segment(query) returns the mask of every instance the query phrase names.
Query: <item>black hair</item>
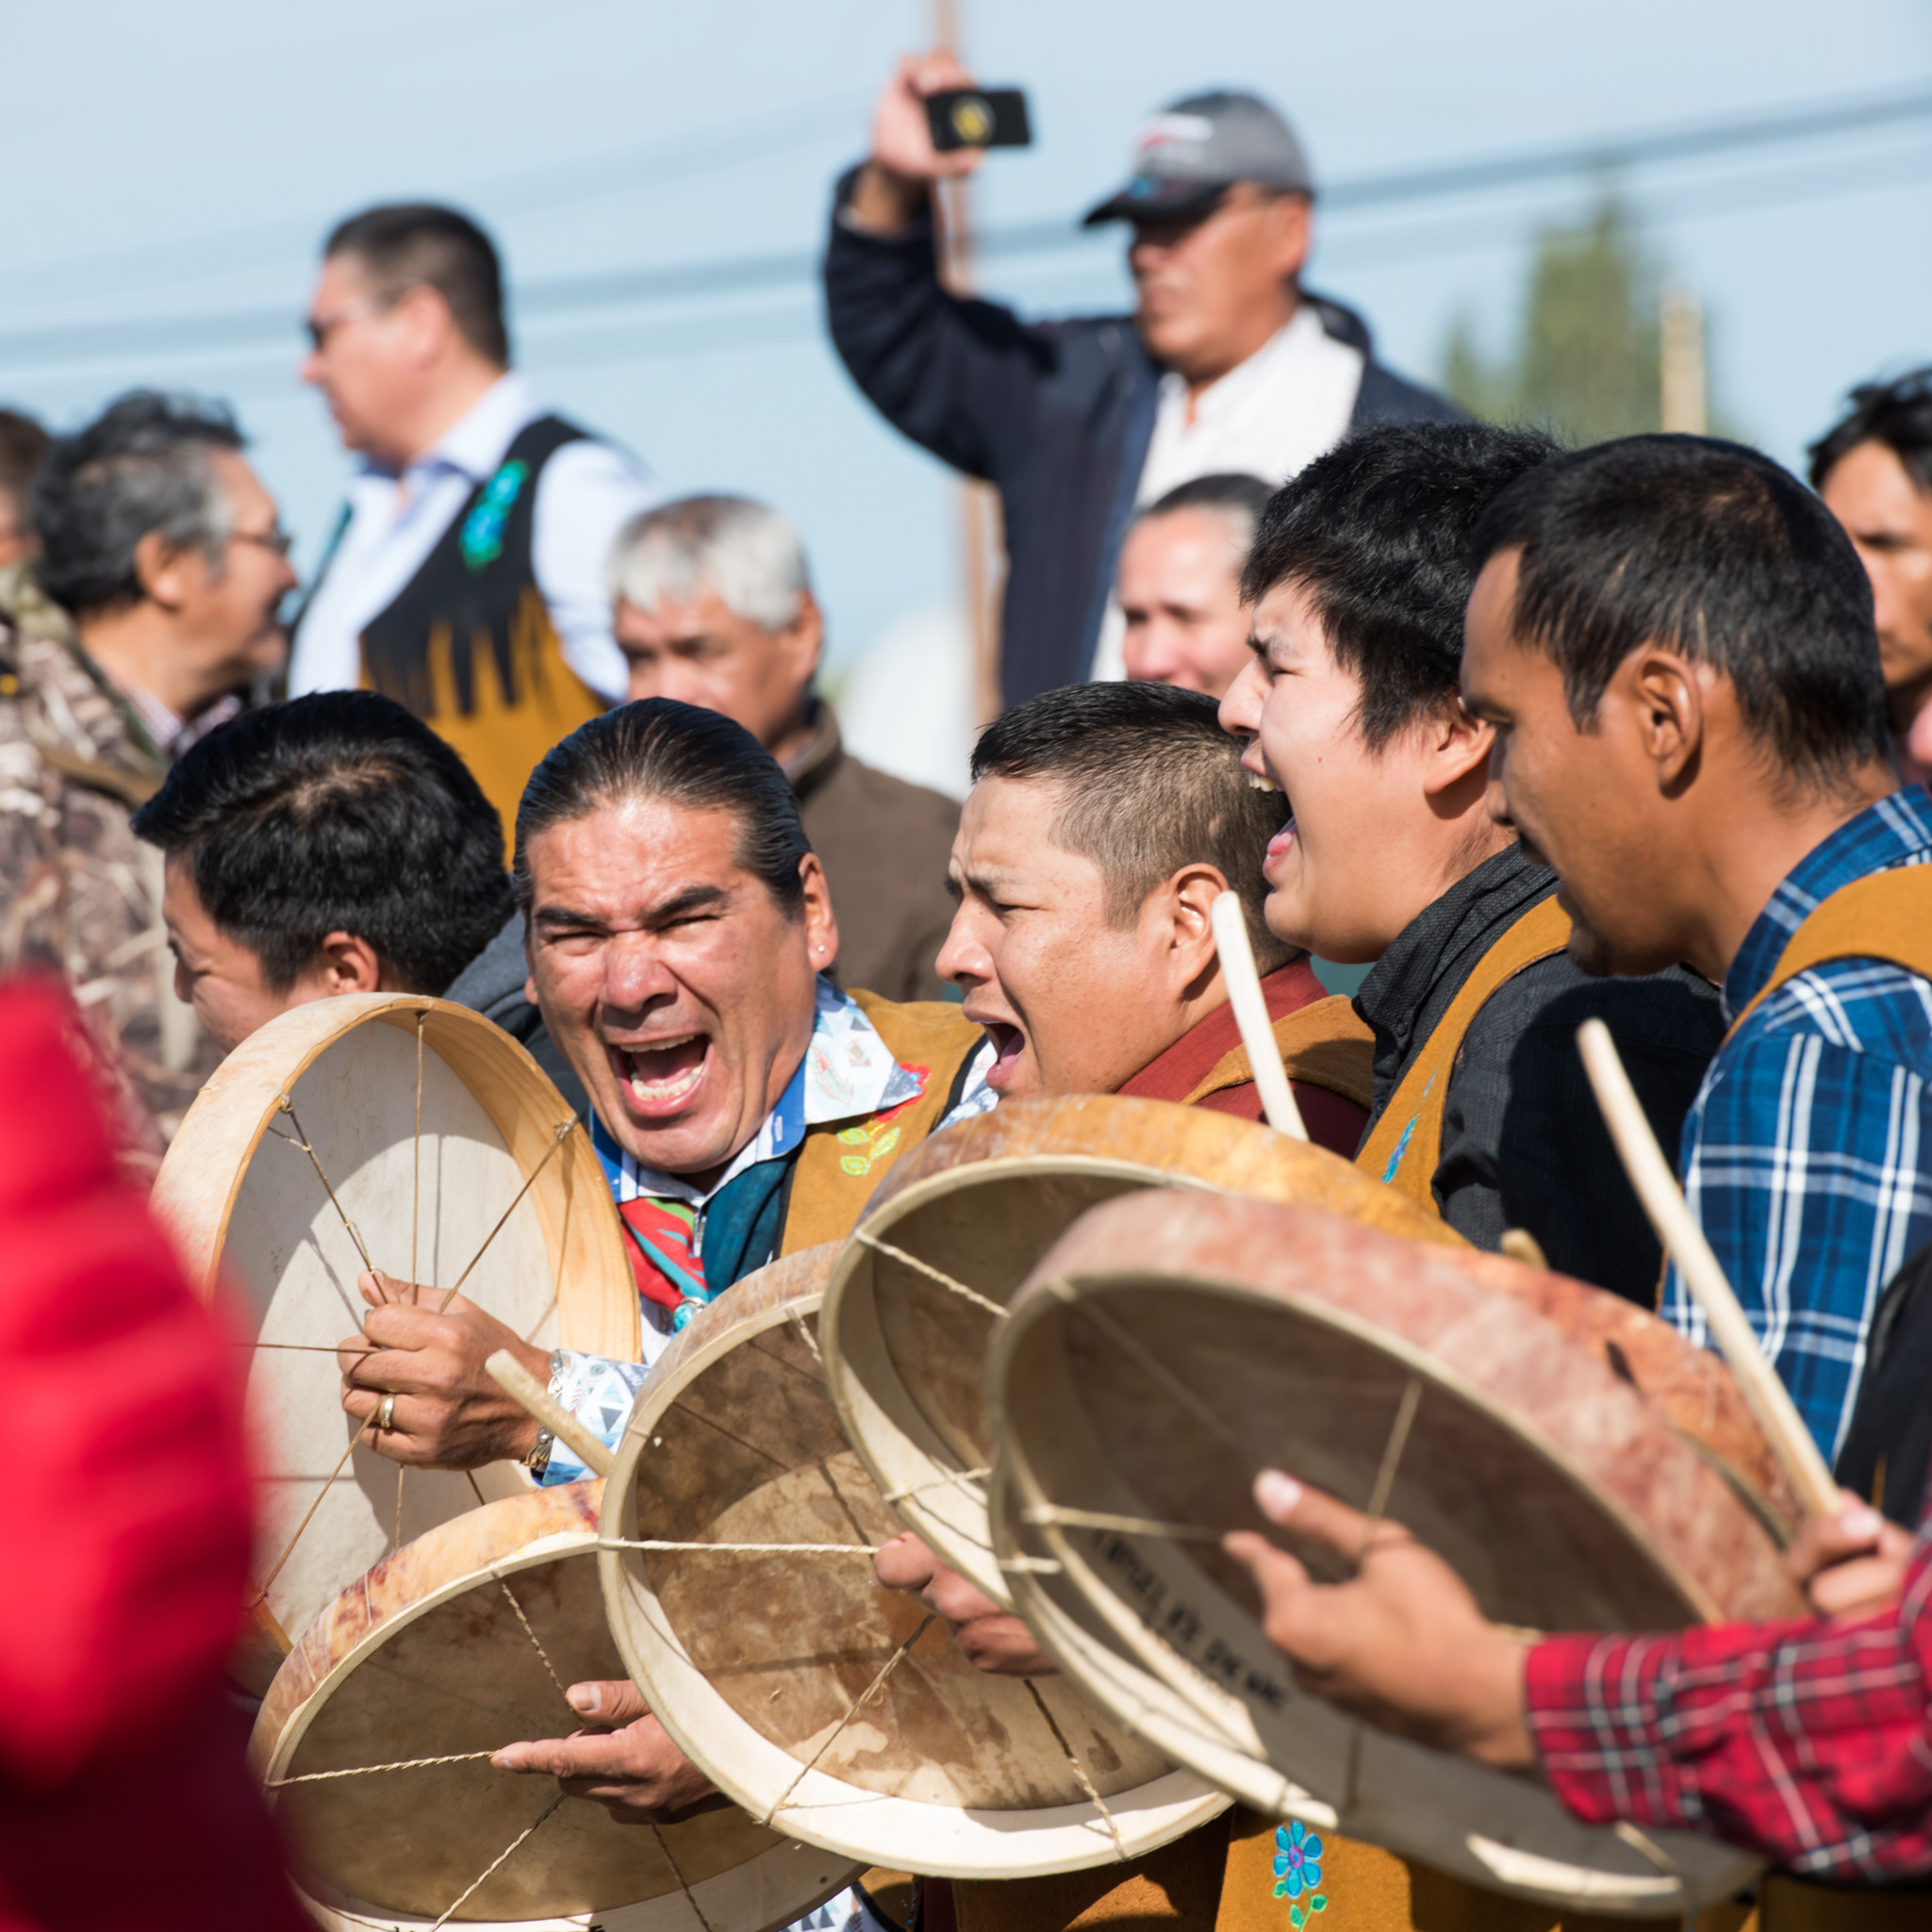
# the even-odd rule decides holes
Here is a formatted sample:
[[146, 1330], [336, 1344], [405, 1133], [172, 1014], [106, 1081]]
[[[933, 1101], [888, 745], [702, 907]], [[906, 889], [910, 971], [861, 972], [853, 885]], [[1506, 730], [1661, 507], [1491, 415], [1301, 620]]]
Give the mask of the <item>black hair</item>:
[[1260, 477], [1242, 472], [1216, 472], [1184, 481], [1138, 512], [1136, 520], [1143, 521], [1190, 508], [1230, 514], [1243, 520], [1251, 535], [1275, 488]]
[[1464, 611], [1475, 578], [1467, 557], [1468, 535], [1499, 490], [1558, 454], [1559, 445], [1540, 432], [1467, 423], [1379, 425], [1350, 438], [1302, 470], [1272, 497], [1263, 516], [1241, 584], [1244, 602], [1253, 604], [1284, 582], [1306, 589], [1337, 665], [1355, 675], [1362, 689], [1355, 718], [1364, 744], [1376, 751], [1452, 701], [1459, 688]]
[[1499, 552], [1521, 552], [1513, 617], [1517, 637], [1538, 644], [1560, 669], [1571, 712], [1580, 725], [1591, 719], [1618, 664], [1648, 639], [1660, 640], [1720, 672], [1734, 687], [1745, 729], [1790, 776], [1809, 786], [1830, 786], [1855, 767], [1888, 754], [1885, 698], [1869, 579], [1846, 534], [1816, 496], [1769, 457], [1736, 444], [1700, 437], [1650, 435], [1609, 442], [1561, 456], [1499, 495], [1471, 538], [1471, 562], [1477, 570]]
[[32, 534], [32, 489], [54, 438], [35, 418], [16, 410], [0, 408], [0, 491], [14, 502], [16, 533], [21, 536]]
[[500, 818], [456, 751], [399, 704], [372, 691], [316, 693], [239, 716], [188, 749], [132, 822], [139, 836], [190, 865], [197, 896], [219, 930], [256, 953], [267, 987], [282, 993], [310, 966], [331, 931], [364, 938], [406, 990], [439, 995], [501, 928], [512, 910]]
[[656, 697], [623, 704], [592, 718], [554, 746], [534, 770], [518, 807], [512, 879], [518, 904], [528, 917], [534, 895], [529, 867], [529, 844], [545, 830], [634, 797], [658, 799], [685, 809], [727, 811], [737, 820], [736, 864], [762, 881], [780, 908], [791, 919], [802, 916], [803, 890], [799, 863], [811, 850], [789, 783], [778, 764], [751, 734], [720, 713]]
[[374, 206], [341, 222], [328, 237], [324, 256], [352, 256], [364, 266], [380, 300], [388, 304], [417, 287], [431, 287], [444, 299], [457, 331], [473, 349], [498, 366], [509, 366], [510, 347], [504, 315], [501, 261], [493, 242], [475, 222], [455, 209], [434, 204], [398, 204]]
[[51, 442], [35, 483], [32, 520], [42, 542], [37, 572], [47, 597], [72, 613], [85, 614], [140, 601], [141, 590], [135, 561], [138, 545], [149, 533], [158, 533], [173, 549], [200, 548], [219, 570], [233, 512], [207, 459], [210, 450], [239, 451], [245, 442], [229, 411], [221, 404], [138, 389], [116, 399], [92, 424]]
[[1268, 889], [1261, 872], [1267, 843], [1287, 819], [1288, 802], [1280, 792], [1259, 790], [1241, 768], [1242, 746], [1219, 727], [1217, 701], [1199, 692], [1147, 682], [1095, 682], [1047, 691], [1011, 709], [982, 732], [971, 757], [970, 778], [1050, 783], [1063, 794], [1050, 836], [1056, 845], [1092, 860], [1105, 880], [1107, 915], [1116, 926], [1130, 925], [1154, 889], [1189, 864], [1214, 864], [1240, 897], [1250, 939], [1263, 971], [1294, 956], [1268, 929], [1263, 913]]
[[1813, 487], [1821, 490], [1831, 469], [1855, 447], [1872, 440], [1891, 450], [1920, 491], [1932, 492], [1932, 366], [1912, 371], [1890, 382], [1860, 385], [1850, 390], [1851, 409], [1808, 449], [1810, 481]]

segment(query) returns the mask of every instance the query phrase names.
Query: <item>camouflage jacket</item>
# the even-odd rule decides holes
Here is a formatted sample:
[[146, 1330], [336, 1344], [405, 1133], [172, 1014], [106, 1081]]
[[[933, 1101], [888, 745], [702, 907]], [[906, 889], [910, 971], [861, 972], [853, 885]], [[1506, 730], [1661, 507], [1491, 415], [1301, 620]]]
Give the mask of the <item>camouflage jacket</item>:
[[[160, 916], [162, 855], [134, 837], [131, 812], [158, 787], [168, 764], [129, 706], [44, 614], [18, 604], [19, 621], [0, 621], [0, 973], [37, 968], [59, 971], [115, 1067], [130, 1145], [157, 1157], [221, 1054], [173, 991], [173, 963]], [[11, 586], [0, 583], [0, 605]]]

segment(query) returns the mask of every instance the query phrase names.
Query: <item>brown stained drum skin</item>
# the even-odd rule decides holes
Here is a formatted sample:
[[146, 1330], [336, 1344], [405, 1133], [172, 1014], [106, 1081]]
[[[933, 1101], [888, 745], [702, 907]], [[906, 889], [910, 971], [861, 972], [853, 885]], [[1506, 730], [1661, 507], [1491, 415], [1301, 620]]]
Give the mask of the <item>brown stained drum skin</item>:
[[[1721, 1366], [1614, 1296], [1500, 1258], [1420, 1247], [1324, 1213], [1255, 1201], [1151, 1192], [1115, 1200], [1083, 1217], [1047, 1255], [1016, 1302], [1016, 1314], [1060, 1284], [1111, 1284], [1099, 1303], [1233, 1432], [1235, 1447], [1220, 1443], [1076, 1303], [1057, 1323], [1065, 1346], [1052, 1387], [1079, 1402], [1107, 1467], [1164, 1519], [1265, 1529], [1246, 1491], [1253, 1468], [1268, 1461], [1364, 1505], [1410, 1373], [1397, 1350], [1413, 1351], [1468, 1396], [1428, 1381], [1387, 1511], [1455, 1561], [1491, 1615], [1536, 1628], [1645, 1627], [1706, 1615], [1765, 1618], [1800, 1613], [1771, 1532], [1714, 1465], [1731, 1461], [1749, 1485], [1775, 1491], [1768, 1451]], [[1082, 1502], [1054, 1488], [1056, 1416], [1017, 1415], [1029, 1462], [1055, 1502]], [[1209, 1544], [1186, 1549], [1235, 1601], [1252, 1607], [1251, 1585]]]

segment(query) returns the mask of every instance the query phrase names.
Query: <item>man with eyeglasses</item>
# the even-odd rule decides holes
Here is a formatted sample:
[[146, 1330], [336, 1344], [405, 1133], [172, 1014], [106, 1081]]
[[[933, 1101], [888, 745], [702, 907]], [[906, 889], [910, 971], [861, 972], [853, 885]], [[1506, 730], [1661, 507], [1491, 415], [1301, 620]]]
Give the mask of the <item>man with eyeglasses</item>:
[[927, 120], [926, 95], [972, 83], [949, 53], [900, 60], [875, 107], [871, 157], [839, 182], [825, 268], [830, 334], [853, 380], [897, 428], [958, 470], [993, 484], [1000, 493], [1009, 562], [1002, 622], [1001, 690], [1006, 705], [1088, 676], [1122, 677], [1124, 617], [1109, 596], [1122, 540], [1135, 511], [1195, 477], [1242, 471], [1278, 486], [1350, 432], [1375, 422], [1457, 419], [1453, 406], [1381, 367], [1360, 317], [1299, 286], [1313, 234], [1313, 178], [1298, 140], [1273, 108], [1251, 94], [1219, 91], [1180, 99], [1140, 128], [1130, 182], [1085, 215], [1085, 225], [1124, 221], [1133, 233], [1127, 257], [1138, 298], [1133, 314], [1025, 323], [1008, 310], [952, 295], [939, 278], [931, 197], [934, 183], [972, 173], [983, 150], [936, 151]]
[[161, 917], [161, 854], [135, 838], [129, 816], [157, 790], [178, 755], [241, 707], [251, 687], [279, 671], [287, 652], [278, 607], [296, 583], [274, 502], [242, 454], [243, 437], [222, 406], [140, 390], [119, 398], [94, 423], [52, 443], [35, 487], [34, 519], [42, 547], [37, 569], [41, 589], [73, 619], [71, 638], [0, 627], [0, 972], [35, 966], [63, 974], [95, 1032], [103, 1078], [118, 1092], [126, 1142], [152, 1163], [222, 1052], [173, 992], [173, 965]]
[[550, 747], [626, 692], [627, 664], [612, 636], [604, 561], [616, 533], [659, 495], [633, 458], [546, 411], [529, 382], [511, 368], [499, 256], [487, 235], [460, 212], [429, 204], [375, 206], [341, 223], [329, 238], [306, 320], [311, 345], [301, 377], [323, 393], [344, 445], [362, 460], [309, 600], [296, 621], [290, 692], [372, 687], [405, 705], [462, 754], [503, 819], [507, 838], [526, 777]]

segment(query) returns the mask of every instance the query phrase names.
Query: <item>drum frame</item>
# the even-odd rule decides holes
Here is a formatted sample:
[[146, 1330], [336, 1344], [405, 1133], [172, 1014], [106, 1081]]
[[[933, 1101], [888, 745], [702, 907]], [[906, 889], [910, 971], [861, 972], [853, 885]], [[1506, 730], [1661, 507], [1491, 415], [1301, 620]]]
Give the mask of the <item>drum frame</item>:
[[[1178, 1770], [1105, 1801], [1111, 1826], [1090, 1801], [1032, 1810], [954, 1808], [872, 1792], [814, 1768], [801, 1773], [800, 1759], [752, 1727], [712, 1686], [687, 1655], [652, 1586], [642, 1552], [610, 1546], [637, 1537], [636, 1492], [657, 1423], [708, 1369], [760, 1334], [803, 1323], [820, 1311], [816, 1282], [831, 1261], [830, 1246], [788, 1258], [739, 1284], [694, 1321], [656, 1365], [637, 1402], [606, 1487], [603, 1521], [603, 1578], [610, 1627], [636, 1684], [674, 1742], [734, 1801], [757, 1817], [779, 1798], [773, 1825], [824, 1848], [875, 1865], [962, 1879], [1012, 1879], [1085, 1869], [1141, 1856], [1218, 1816], [1230, 1799], [1191, 1772]], [[1027, 1856], [1014, 1855], [1022, 1830], [1029, 1835]]]
[[[1015, 1565], [1016, 1591], [1045, 1649], [1102, 1707], [1261, 1811], [1297, 1816], [1424, 1859], [1477, 1885], [1589, 1911], [1639, 1916], [1682, 1911], [1729, 1896], [1749, 1881], [1760, 1861], [1690, 1832], [1656, 1830], [1643, 1838], [1676, 1874], [1610, 1830], [1579, 1824], [1544, 1789], [1462, 1759], [1448, 1778], [1442, 1755], [1357, 1721], [1295, 1686], [1291, 1666], [1267, 1642], [1258, 1623], [1170, 1540], [1069, 1524], [1057, 1514], [1066, 1502], [1034, 1457], [1049, 1445], [1056, 1467], [1085, 1466], [1095, 1480], [1075, 1492], [1079, 1508], [1147, 1519], [1151, 1507], [1109, 1471], [1071, 1386], [1055, 1334], [1071, 1310], [1115, 1287], [1173, 1295], [1179, 1323], [1192, 1294], [1293, 1310], [1371, 1344], [1411, 1372], [1412, 1387], [1433, 1384], [1496, 1417], [1527, 1445], [1585, 1485], [1641, 1544], [1644, 1527], [1589, 1482], [1569, 1453], [1425, 1349], [1346, 1311], [1247, 1283], [1210, 1260], [1183, 1278], [1171, 1253], [1151, 1251], [1145, 1274], [1081, 1250], [1099, 1215], [1115, 1218], [1115, 1238], [1128, 1250], [1157, 1244], [1151, 1195], [1098, 1210], [1040, 1263], [991, 1346], [988, 1392], [999, 1419], [1001, 1479], [1012, 1486], [994, 1520], [1002, 1560]], [[1692, 1458], [1726, 1506], [1761, 1528], [1746, 1502], [1654, 1412], [1645, 1410], [1664, 1452]], [[1137, 1588], [1185, 1633], [1179, 1646], [1161, 1639], [1099, 1566], [1133, 1571]], [[1297, 1759], [1348, 1766], [1346, 1790], [1303, 1790], [1276, 1753], [1290, 1737]], [[1072, 1616], [1027, 1568], [1042, 1552], [1091, 1615]], [[1707, 1615], [1723, 1612], [1695, 1580], [1666, 1561], [1686, 1601]], [[1413, 1818], [1441, 1815], [1446, 1793], [1460, 1815], [1433, 1839], [1413, 1829]], [[1516, 1841], [1528, 1834], [1567, 1856], [1550, 1857]], [[1296, 1211], [1280, 1211], [1286, 1243]], [[1226, 1688], [1245, 1681], [1257, 1703]], [[1606, 1864], [1584, 1863], [1593, 1842]]]
[[[593, 1523], [601, 1487], [592, 1481], [509, 1499], [549, 1523], [540, 1534], [501, 1549], [503, 1521], [462, 1524], [481, 1544], [473, 1566], [454, 1572], [401, 1607], [384, 1608], [376, 1572], [340, 1598], [335, 1610], [355, 1641], [334, 1656], [330, 1615], [316, 1620], [271, 1688], [249, 1742], [250, 1765], [279, 1804], [272, 1781], [286, 1775], [305, 1736], [350, 1676], [378, 1657], [398, 1635], [451, 1600], [567, 1557], [591, 1560], [599, 1545]], [[824, 1856], [789, 1838], [741, 1865], [649, 1900], [520, 1920], [451, 1919], [466, 1932], [582, 1932], [594, 1924], [610, 1932], [774, 1932], [849, 1886], [864, 1868]], [[328, 1932], [428, 1932], [438, 1921], [298, 1882], [298, 1891], [309, 1914]], [[762, 1891], [761, 1881], [789, 1880], [789, 1887], [763, 1915], [747, 1908]], [[525, 1775], [535, 1802], [545, 1785], [541, 1776]], [[622, 1826], [637, 1832], [639, 1848], [650, 1842], [649, 1826]], [[398, 1782], [398, 1801], [406, 1802], [407, 1784]], [[411, 1547], [420, 1562], [423, 1539]]]

